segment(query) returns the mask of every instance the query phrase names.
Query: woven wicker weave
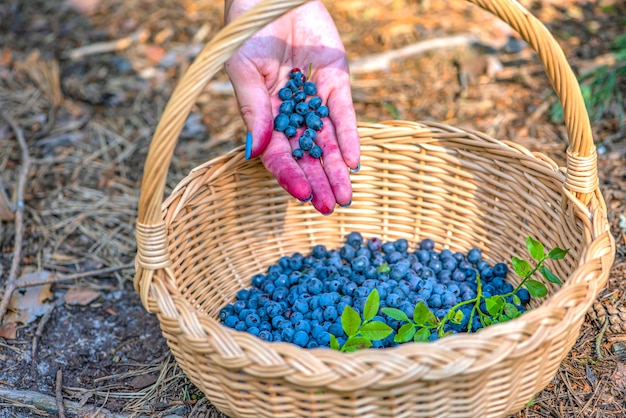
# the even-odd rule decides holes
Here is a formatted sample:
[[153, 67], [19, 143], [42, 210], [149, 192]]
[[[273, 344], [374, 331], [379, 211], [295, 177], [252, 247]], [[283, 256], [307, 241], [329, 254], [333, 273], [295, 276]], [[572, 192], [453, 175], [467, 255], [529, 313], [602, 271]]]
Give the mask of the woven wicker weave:
[[[359, 125], [362, 147], [361, 172], [352, 176], [354, 193], [352, 205], [325, 217], [287, 195], [257, 160], [245, 161], [242, 147], [194, 169], [163, 203], [164, 185], [177, 138], [195, 100], [211, 78], [250, 35], [305, 0], [266, 0], [225, 28], [205, 47], [178, 85], [163, 114], [150, 147], [141, 192], [137, 230], [136, 287], [147, 310], [156, 314], [171, 350], [190, 380], [226, 415], [244, 417], [501, 417], [519, 410], [554, 377], [559, 364], [575, 342], [586, 313], [605, 284], [614, 257], [615, 247], [606, 217], [606, 208], [598, 187], [596, 157], [589, 122], [577, 82], [556, 42], [539, 22], [513, 0], [472, 0], [510, 24], [536, 50], [563, 105], [570, 145], [565, 169], [546, 157], [510, 142], [496, 140], [480, 133], [434, 123], [392, 122]], [[217, 321], [218, 309], [234, 299], [237, 290], [249, 286], [252, 275], [263, 271], [280, 256], [309, 251], [315, 243], [337, 248], [346, 234], [354, 230], [386, 240], [405, 238], [412, 244], [426, 237], [433, 238], [440, 248], [465, 251], [474, 245], [482, 249], [488, 260], [499, 261], [525, 254], [524, 238], [531, 234], [547, 245], [572, 249], [565, 259], [548, 266], [567, 282], [560, 288], [550, 287], [550, 298], [520, 318], [472, 334], [451, 336], [429, 344], [407, 343], [391, 349], [362, 351], [347, 354], [325, 349], [306, 350], [287, 343], [266, 343], [247, 333], [226, 328]]]

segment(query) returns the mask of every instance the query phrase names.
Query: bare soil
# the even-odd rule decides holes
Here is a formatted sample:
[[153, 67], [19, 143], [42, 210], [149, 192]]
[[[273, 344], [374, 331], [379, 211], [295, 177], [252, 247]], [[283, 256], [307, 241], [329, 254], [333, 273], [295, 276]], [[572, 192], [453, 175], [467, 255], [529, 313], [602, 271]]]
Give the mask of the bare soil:
[[[66, 416], [136, 416], [223, 417], [184, 376], [170, 355], [155, 318], [146, 313], [132, 286], [135, 219], [142, 169], [151, 136], [174, 85], [202, 46], [222, 27], [222, 1], [212, 0], [169, 2], [161, 0], [79, 0], [75, 4], [93, 3], [93, 9], [79, 11], [65, 0], [33, 0], [0, 2], [0, 109], [9, 119], [0, 116], [0, 188], [10, 196], [17, 190], [23, 157], [11, 119], [26, 139], [31, 164], [24, 191], [24, 228], [19, 274], [42, 284], [19, 287], [0, 331], [0, 418], [60, 416], [57, 396], [63, 397]], [[497, 138], [515, 140], [532, 150], [544, 152], [562, 164], [567, 141], [562, 121], [552, 119], [554, 96], [540, 65], [527, 46], [509, 33], [495, 18], [461, 1], [368, 0], [326, 2], [342, 35], [351, 60], [418, 42], [458, 34], [478, 36], [483, 45], [463, 48], [445, 47], [394, 62], [388, 69], [353, 74], [353, 98], [360, 121], [395, 119], [438, 121], [485, 132]], [[608, 284], [585, 323], [576, 346], [562, 364], [556, 377], [517, 418], [560, 417], [622, 417], [626, 415], [626, 134], [623, 101], [613, 99], [592, 123], [598, 145], [600, 178], [618, 254]], [[553, 31], [578, 74], [616, 63], [613, 41], [624, 32], [626, 7], [620, 0], [585, 2], [539, 0], [524, 3]], [[225, 74], [221, 71], [198, 102], [178, 143], [167, 183], [170, 189], [192, 168], [243, 143], [245, 130]], [[8, 218], [0, 221], [0, 285], [6, 285], [16, 245], [16, 221]], [[626, 95], [626, 76], [615, 79], [616, 91]]]

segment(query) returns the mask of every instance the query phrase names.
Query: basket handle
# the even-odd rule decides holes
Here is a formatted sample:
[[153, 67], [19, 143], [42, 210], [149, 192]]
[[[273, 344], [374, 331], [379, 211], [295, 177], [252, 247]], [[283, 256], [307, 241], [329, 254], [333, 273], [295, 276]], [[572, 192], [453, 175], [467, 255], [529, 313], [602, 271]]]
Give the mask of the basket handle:
[[[145, 165], [138, 208], [137, 232], [138, 252], [138, 267], [154, 270], [168, 266], [167, 243], [162, 212], [162, 203], [167, 174], [176, 143], [185, 121], [197, 99], [210, 80], [221, 67], [238, 49], [245, 41], [263, 27], [293, 9], [303, 4], [308, 0], [263, 0], [223, 28], [202, 50], [176, 86], [160, 120], [150, 145]], [[586, 206], [598, 190], [597, 161], [588, 114], [576, 79], [560, 47], [543, 24], [515, 0], [467, 0], [495, 15], [510, 25], [535, 50], [562, 105], [570, 144], [567, 153], [567, 171], [564, 188]]]

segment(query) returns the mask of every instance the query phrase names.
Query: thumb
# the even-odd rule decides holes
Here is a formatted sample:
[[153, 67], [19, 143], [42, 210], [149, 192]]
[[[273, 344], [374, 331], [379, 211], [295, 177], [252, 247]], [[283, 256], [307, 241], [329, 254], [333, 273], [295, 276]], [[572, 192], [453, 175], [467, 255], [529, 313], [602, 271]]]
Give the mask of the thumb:
[[241, 114], [248, 131], [248, 137], [252, 139], [246, 141], [246, 159], [254, 158], [261, 154], [267, 147], [270, 141], [273, 130], [273, 123], [272, 106], [269, 92], [265, 84], [264, 79], [255, 66], [248, 64], [240, 65], [241, 61], [233, 60], [226, 63], [225, 67], [233, 86]]

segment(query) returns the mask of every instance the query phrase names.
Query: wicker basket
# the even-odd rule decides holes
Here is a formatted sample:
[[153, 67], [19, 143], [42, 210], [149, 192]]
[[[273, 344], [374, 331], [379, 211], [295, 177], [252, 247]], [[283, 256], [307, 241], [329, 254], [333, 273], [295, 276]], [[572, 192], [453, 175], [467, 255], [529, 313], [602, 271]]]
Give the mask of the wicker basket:
[[[263, 2], [222, 30], [203, 50], [178, 85], [162, 116], [149, 150], [141, 192], [137, 228], [136, 288], [146, 309], [157, 316], [172, 353], [191, 381], [226, 415], [241, 417], [501, 417], [518, 411], [553, 378], [560, 363], [575, 342], [586, 313], [605, 284], [614, 258], [615, 245], [609, 230], [604, 202], [598, 187], [596, 155], [585, 107], [575, 78], [556, 42], [538, 21], [513, 0], [471, 0], [510, 24], [537, 52], [563, 105], [570, 145], [565, 169], [547, 157], [509, 142], [495, 140], [480, 133], [434, 123], [392, 122], [358, 125], [362, 144], [361, 172], [353, 176], [353, 204], [325, 217], [287, 195], [257, 160], [245, 161], [242, 147], [194, 169], [163, 203], [165, 182], [176, 140], [195, 100], [225, 61], [257, 30], [306, 0], [272, 0]], [[219, 308], [234, 299], [237, 290], [249, 286], [252, 275], [263, 271], [280, 256], [309, 251], [316, 243], [338, 248], [347, 233], [354, 230], [387, 240], [404, 237], [412, 244], [428, 236], [442, 247], [463, 251], [477, 245], [490, 261], [508, 260], [512, 255], [525, 255], [524, 237], [532, 234], [547, 245], [572, 249], [565, 259], [548, 266], [567, 282], [561, 288], [550, 287], [550, 298], [521, 317], [474, 334], [451, 336], [429, 344], [407, 343], [391, 349], [361, 351], [347, 354], [325, 349], [306, 350], [287, 343], [268, 343], [221, 325], [217, 319]]]

